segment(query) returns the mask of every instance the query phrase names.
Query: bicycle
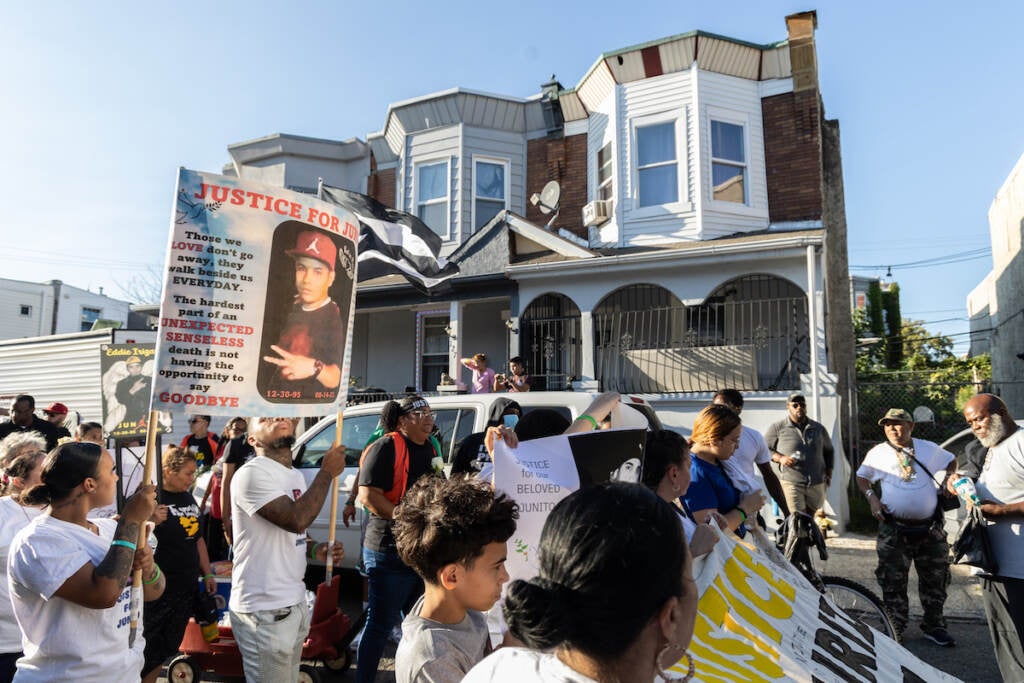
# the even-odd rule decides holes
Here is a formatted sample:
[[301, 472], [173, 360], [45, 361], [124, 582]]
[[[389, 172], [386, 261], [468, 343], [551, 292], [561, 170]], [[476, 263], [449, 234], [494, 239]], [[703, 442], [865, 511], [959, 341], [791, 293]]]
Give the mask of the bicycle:
[[776, 530], [775, 543], [781, 553], [818, 591], [825, 595], [846, 614], [893, 639], [897, 639], [896, 631], [882, 600], [870, 589], [856, 582], [843, 577], [822, 575], [814, 567], [810, 554], [811, 548], [816, 548], [822, 561], [828, 560], [828, 552], [823, 535], [812, 517], [804, 512], [794, 512]]

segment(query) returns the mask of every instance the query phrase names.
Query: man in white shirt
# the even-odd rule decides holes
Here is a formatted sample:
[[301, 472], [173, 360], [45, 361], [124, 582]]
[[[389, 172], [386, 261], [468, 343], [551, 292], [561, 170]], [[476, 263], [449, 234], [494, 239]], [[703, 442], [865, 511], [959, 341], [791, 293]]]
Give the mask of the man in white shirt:
[[[950, 647], [957, 643], [947, 632], [943, 609], [950, 576], [947, 539], [938, 498], [940, 488], [955, 469], [956, 457], [931, 442], [911, 437], [915, 422], [907, 410], [895, 408], [889, 410], [877, 423], [882, 426], [887, 440], [869, 450], [857, 472], [857, 485], [868, 500], [872, 514], [880, 521], [876, 548], [879, 560], [876, 575], [883, 594], [883, 600], [893, 622], [897, 640], [901, 641], [908, 620], [909, 604], [907, 593], [909, 570], [913, 562], [918, 576], [919, 596], [924, 612], [921, 629], [926, 638], [941, 646]], [[877, 495], [871, 485], [880, 481], [881, 496]]]
[[[307, 490], [303, 476], [291, 466], [296, 418], [256, 418], [250, 431], [250, 441], [257, 455], [232, 478], [231, 499], [234, 537], [234, 560], [230, 606], [233, 633], [242, 655], [247, 683], [298, 681], [302, 645], [310, 627], [303, 580], [307, 557], [324, 560], [328, 549], [327, 544], [312, 543], [305, 533], [321, 508], [334, 478], [343, 471], [345, 464], [345, 447], [334, 447], [325, 454], [319, 471]], [[331, 550], [336, 565], [343, 557], [342, 545], [336, 544]]]
[[[787, 517], [790, 513], [781, 484], [771, 466], [772, 458], [764, 437], [759, 431], [743, 424], [739, 443], [732, 457], [722, 463], [733, 484], [742, 494], [762, 489], [754, 468], [760, 471], [764, 483], [764, 487], [778, 505], [783, 515]], [[744, 401], [742, 394], [736, 389], [720, 389], [713, 398], [714, 404], [727, 406], [739, 415], [742, 413]]]
[[976, 485], [981, 504], [980, 509], [989, 523], [988, 534], [998, 567], [998, 575], [983, 575], [982, 590], [990, 634], [1002, 676], [1005, 681], [1024, 681], [1024, 540], [1024, 431], [1019, 428], [1002, 399], [991, 394], [978, 394], [967, 402], [963, 412], [972, 430], [983, 446], [989, 449]]

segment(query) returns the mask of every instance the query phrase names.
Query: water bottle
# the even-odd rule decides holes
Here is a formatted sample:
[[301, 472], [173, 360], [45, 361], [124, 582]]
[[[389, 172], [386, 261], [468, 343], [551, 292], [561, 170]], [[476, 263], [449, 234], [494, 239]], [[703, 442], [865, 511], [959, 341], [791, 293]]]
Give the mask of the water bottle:
[[976, 505], [980, 505], [980, 500], [978, 496], [974, 482], [969, 477], [963, 476], [955, 481], [953, 485], [958, 495], [966, 502]]

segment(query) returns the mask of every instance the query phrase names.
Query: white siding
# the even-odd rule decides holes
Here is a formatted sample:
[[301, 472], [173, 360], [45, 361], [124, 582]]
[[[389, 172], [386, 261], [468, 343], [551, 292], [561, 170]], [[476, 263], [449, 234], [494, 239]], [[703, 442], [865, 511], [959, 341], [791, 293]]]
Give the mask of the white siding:
[[65, 283], [61, 285], [57, 317], [57, 334], [73, 333], [82, 331], [82, 321], [83, 307], [98, 309], [102, 319], [119, 321], [124, 328], [127, 324], [127, 320], [130, 304], [98, 293], [91, 292], [71, 286]]
[[[693, 160], [695, 142], [691, 126], [693, 94], [689, 70], [622, 85], [617, 89], [620, 117], [617, 123], [616, 138], [618, 150], [616, 176], [619, 181], [616, 193], [622, 208], [621, 245], [626, 246], [645, 245], [696, 238], [698, 229], [697, 216], [693, 206], [695, 183]], [[671, 116], [680, 120], [677, 129], [677, 159], [683, 186], [681, 200], [672, 210], [636, 209], [637, 190], [635, 184], [633, 138], [633, 126], [638, 118], [661, 115]]]
[[[700, 147], [694, 150], [700, 159], [700, 185], [702, 213], [701, 239], [710, 239], [738, 232], [766, 229], [769, 225], [762, 114], [759, 87], [756, 81], [703, 71], [698, 72], [700, 99]], [[712, 200], [711, 122], [712, 118], [733, 123], [743, 123], [745, 131], [745, 150], [747, 166], [747, 206]]]
[[507, 180], [510, 195], [506, 198], [508, 208], [519, 215], [525, 214], [525, 135], [490, 129], [467, 126], [463, 126], [462, 155], [460, 166], [463, 170], [460, 178], [461, 196], [460, 204], [461, 216], [457, 213], [461, 230], [458, 241], [462, 242], [474, 231], [473, 218], [474, 184], [473, 171], [473, 156], [508, 161]]
[[111, 329], [101, 331], [0, 342], [0, 395], [10, 396], [25, 392], [35, 398], [37, 410], [55, 401], [63, 402], [73, 411], [79, 412], [83, 421], [102, 421], [100, 374], [100, 345], [111, 342]]
[[[620, 147], [616, 138], [616, 132], [619, 127], [618, 117], [619, 113], [616, 104], [619, 98], [610, 96], [590, 115], [587, 143], [588, 201], [595, 201], [598, 197], [598, 153], [606, 144], [611, 143], [613, 160], [619, 160]], [[612, 177], [613, 195], [613, 214], [609, 221], [598, 227], [597, 239], [601, 245], [618, 246], [619, 236], [618, 228], [621, 221], [621, 197], [624, 190], [622, 183], [622, 165], [613, 161]], [[622, 87], [616, 85], [616, 92]]]
[[[5, 279], [0, 279], [0, 337], [8, 339], [38, 336], [50, 333], [52, 324], [52, 289], [50, 285]], [[29, 306], [28, 315], [21, 315], [22, 306]]]

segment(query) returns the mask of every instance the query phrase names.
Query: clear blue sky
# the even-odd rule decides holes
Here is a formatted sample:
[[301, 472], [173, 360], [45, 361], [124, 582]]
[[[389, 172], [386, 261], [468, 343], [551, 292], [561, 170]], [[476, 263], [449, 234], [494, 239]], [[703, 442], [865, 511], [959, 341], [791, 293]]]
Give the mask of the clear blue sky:
[[[841, 122], [851, 263], [882, 266], [932, 258], [989, 246], [987, 212], [993, 196], [1024, 149], [1023, 3], [1015, 0], [978, 3], [820, 0], [819, 5], [781, 1], [520, 2], [497, 5], [475, 2], [370, 2], [216, 3], [4, 2], [0, 30], [0, 124], [7, 152], [0, 173], [4, 211], [0, 216], [0, 277], [40, 281], [56, 278], [113, 295], [144, 268], [162, 266], [177, 166], [217, 172], [228, 159], [226, 145], [276, 132], [345, 139], [381, 130], [389, 103], [457, 86], [519, 97], [532, 96], [553, 72], [565, 86], [574, 86], [601, 53], [696, 28], [762, 44], [786, 38], [785, 15], [810, 8], [818, 11], [817, 49], [826, 113]], [[955, 335], [958, 352], [967, 350], [965, 297], [991, 267], [988, 257], [946, 266], [892, 271], [901, 286], [904, 316], [927, 321], [930, 331]]]

